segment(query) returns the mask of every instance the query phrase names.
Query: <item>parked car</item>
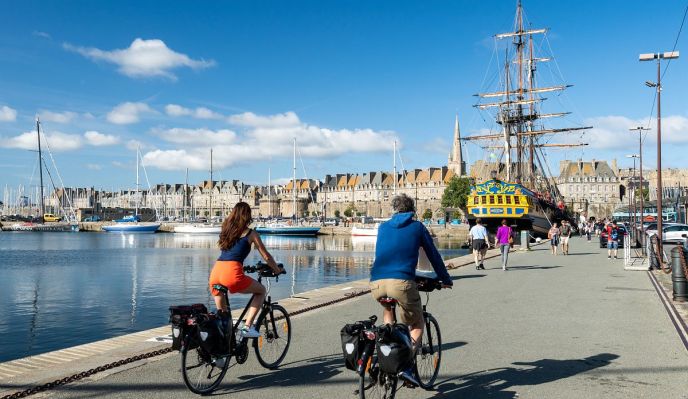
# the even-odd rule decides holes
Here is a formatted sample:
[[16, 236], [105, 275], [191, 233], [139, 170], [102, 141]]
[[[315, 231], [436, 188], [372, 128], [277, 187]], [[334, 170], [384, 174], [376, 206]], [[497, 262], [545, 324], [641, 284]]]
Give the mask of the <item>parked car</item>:
[[102, 219], [100, 216], [96, 215], [92, 215], [92, 216], [85, 217], [83, 221], [86, 222], [98, 222], [102, 220]]
[[325, 218], [324, 225], [327, 226], [338, 226], [339, 224], [339, 219], [337, 218], [327, 218], [326, 220]]
[[[688, 225], [684, 224], [672, 224], [667, 226], [662, 226], [663, 234], [662, 238], [664, 242], [683, 242], [684, 238], [688, 238]], [[657, 234], [656, 230], [652, 235], [656, 235]]]
[[[627, 234], [627, 230], [622, 226], [617, 226], [618, 232], [618, 238], [619, 248], [623, 248], [625, 244], [624, 240], [624, 236]], [[600, 248], [606, 248], [608, 241], [607, 232], [604, 228], [600, 233], [599, 240]]]
[[[656, 235], [657, 233], [657, 223], [653, 222], [648, 224], [645, 228], [645, 233], [649, 236]], [[662, 222], [663, 228], [669, 226], [674, 225], [677, 223], [669, 222]]]
[[60, 217], [53, 214], [47, 213], [43, 215], [43, 221], [46, 222], [58, 222], [62, 219]]

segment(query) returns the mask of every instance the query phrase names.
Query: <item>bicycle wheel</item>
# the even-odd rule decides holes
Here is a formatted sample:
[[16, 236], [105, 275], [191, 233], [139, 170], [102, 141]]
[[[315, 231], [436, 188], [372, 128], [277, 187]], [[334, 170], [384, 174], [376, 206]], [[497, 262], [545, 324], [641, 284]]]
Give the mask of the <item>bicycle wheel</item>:
[[423, 389], [431, 389], [437, 377], [441, 361], [441, 349], [442, 341], [438, 322], [432, 315], [427, 314], [425, 318], [425, 327], [422, 336], [421, 345], [416, 353], [416, 371], [419, 383]]
[[272, 369], [278, 367], [285, 357], [289, 347], [291, 338], [291, 325], [288, 313], [281, 305], [271, 305], [268, 311], [262, 313], [259, 317], [256, 328], [261, 334], [259, 337], [254, 339], [254, 347], [257, 358], [260, 364], [265, 368]]
[[[213, 391], [219, 386], [227, 371], [231, 357], [221, 358], [215, 358], [199, 347], [189, 350], [187, 349], [188, 345], [185, 345], [181, 352], [181, 359], [182, 373], [184, 382], [190, 391], [196, 394], [207, 394]], [[220, 367], [217, 363], [222, 363]]]
[[394, 399], [397, 388], [398, 379], [394, 376], [384, 373], [380, 373], [378, 369], [370, 368], [364, 375], [359, 377], [359, 399]]

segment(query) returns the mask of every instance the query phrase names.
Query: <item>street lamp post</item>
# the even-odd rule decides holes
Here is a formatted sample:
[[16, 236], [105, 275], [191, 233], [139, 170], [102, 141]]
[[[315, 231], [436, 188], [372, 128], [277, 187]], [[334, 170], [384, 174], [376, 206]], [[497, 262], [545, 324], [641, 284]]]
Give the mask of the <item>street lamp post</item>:
[[662, 224], [663, 218], [662, 205], [663, 193], [662, 189], [661, 164], [661, 59], [674, 59], [679, 57], [679, 51], [672, 51], [672, 52], [640, 54], [639, 61], [646, 61], [657, 60], [657, 82], [646, 81], [647, 87], [655, 87], [657, 91], [657, 221], [658, 243], [658, 253], [661, 261], [663, 235]]
[[633, 215], [632, 217], [633, 223], [637, 223], [637, 218], [635, 202], [635, 197], [637, 197], [637, 193], [636, 170], [636, 161], [635, 163], [636, 158], [640, 158], [638, 154], [633, 154], [625, 156], [628, 158], [633, 158], [633, 170], [632, 179], [630, 180], [631, 184], [629, 184], [629, 190], [632, 183], [634, 184], [633, 193], [633, 197], [632, 199], [630, 193], [626, 193], [629, 197], [629, 207], [628, 211], [630, 216], [631, 203], [633, 203]]
[[641, 234], [640, 237], [641, 250], [644, 255], [645, 251], [645, 235], [643, 226], [644, 218], [644, 203], [643, 180], [643, 174], [642, 151], [642, 141], [643, 131], [648, 131], [651, 129], [640, 126], [629, 130], [633, 131], [637, 131], [639, 134], [639, 175], [640, 197], [640, 221], [639, 225]]

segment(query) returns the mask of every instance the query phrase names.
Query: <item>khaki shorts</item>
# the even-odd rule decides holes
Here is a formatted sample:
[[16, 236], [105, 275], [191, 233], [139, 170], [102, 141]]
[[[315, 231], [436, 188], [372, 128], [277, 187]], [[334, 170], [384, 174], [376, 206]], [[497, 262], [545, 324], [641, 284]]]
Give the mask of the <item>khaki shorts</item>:
[[568, 245], [569, 241], [569, 237], [567, 236], [563, 236], [565, 237], [561, 237], [561, 243], [564, 245]]
[[383, 279], [370, 282], [371, 292], [372, 296], [377, 300], [385, 296], [393, 298], [398, 301], [398, 306], [400, 319], [399, 321], [407, 325], [423, 322], [422, 303], [415, 281], [395, 279]]

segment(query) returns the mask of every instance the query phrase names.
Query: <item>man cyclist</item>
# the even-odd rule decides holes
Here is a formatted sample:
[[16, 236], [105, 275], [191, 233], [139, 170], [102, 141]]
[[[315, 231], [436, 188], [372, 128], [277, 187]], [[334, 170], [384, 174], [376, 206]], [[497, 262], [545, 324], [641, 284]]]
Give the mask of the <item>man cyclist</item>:
[[[378, 229], [375, 258], [371, 272], [370, 284], [372, 296], [377, 300], [385, 296], [395, 298], [401, 311], [400, 316], [401, 322], [407, 325], [415, 348], [420, 345], [424, 324], [421, 299], [415, 282], [416, 268], [419, 256], [419, 249], [423, 248], [433, 268], [444, 288], [451, 288], [453, 284], [442, 259], [427, 229], [421, 222], [414, 220], [415, 206], [413, 199], [403, 193], [392, 198], [392, 206], [395, 213], [391, 219], [381, 224]], [[412, 365], [399, 374], [400, 378], [415, 386], [419, 385], [414, 376]], [[385, 307], [383, 314], [384, 323], [393, 323], [393, 314], [390, 307]]]

